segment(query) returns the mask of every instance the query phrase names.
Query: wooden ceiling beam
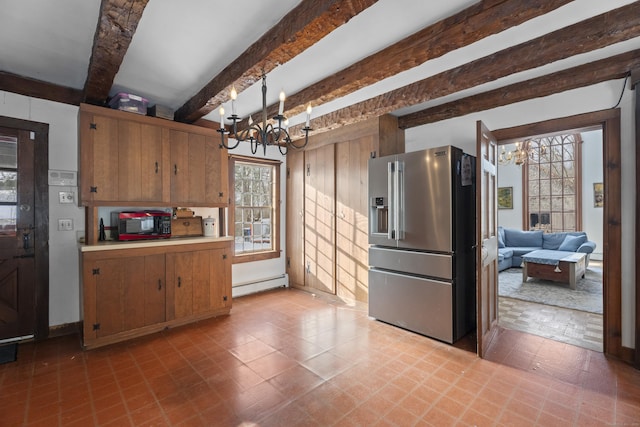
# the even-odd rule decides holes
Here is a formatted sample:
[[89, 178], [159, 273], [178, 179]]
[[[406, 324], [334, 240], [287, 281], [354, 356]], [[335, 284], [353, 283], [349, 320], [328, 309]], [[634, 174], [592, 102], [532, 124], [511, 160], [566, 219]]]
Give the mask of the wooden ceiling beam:
[[543, 76], [464, 98], [402, 116], [398, 117], [398, 126], [403, 129], [419, 126], [515, 103], [535, 98], [543, 97], [558, 93], [607, 81], [622, 78], [629, 74], [630, 70], [640, 67], [640, 49], [585, 64]]
[[[298, 92], [287, 97], [285, 115], [291, 117], [304, 112], [308, 104], [315, 106], [324, 104], [412, 68], [485, 38], [552, 11], [570, 2], [572, 0], [497, 0], [492, 2], [483, 1], [476, 3], [456, 14], [441, 20], [370, 56]], [[277, 115], [278, 104], [268, 106], [268, 118]]]
[[[323, 132], [342, 126], [390, 113], [399, 109], [419, 104], [493, 81], [520, 72], [532, 69], [554, 62], [640, 36], [640, 2], [635, 2], [630, 4], [549, 33], [545, 35], [495, 53], [361, 102], [312, 120], [311, 125], [315, 133]], [[291, 134], [299, 137], [302, 126], [297, 125], [290, 128]]]
[[175, 116], [176, 121], [193, 122], [209, 113], [220, 104], [229, 100], [229, 87], [234, 86], [239, 93], [252, 85], [261, 78], [262, 73], [268, 73], [276, 67], [289, 61], [364, 10], [374, 4], [378, 0], [304, 0], [277, 24], [266, 33], [216, 76], [192, 98], [176, 111]]
[[53, 101], [73, 105], [79, 105], [82, 99], [82, 90], [57, 85], [42, 81], [25, 77], [10, 73], [0, 71], [0, 90], [16, 93], [21, 95]]
[[102, 0], [100, 14], [94, 40], [91, 57], [84, 89], [84, 102], [102, 106], [105, 103], [114, 80], [133, 37], [148, 0]]

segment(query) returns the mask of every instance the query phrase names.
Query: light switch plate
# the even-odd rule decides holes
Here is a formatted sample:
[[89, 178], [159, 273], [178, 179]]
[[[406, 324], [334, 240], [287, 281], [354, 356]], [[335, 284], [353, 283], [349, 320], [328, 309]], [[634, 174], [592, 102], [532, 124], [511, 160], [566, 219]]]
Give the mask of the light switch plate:
[[74, 203], [74, 193], [72, 192], [68, 192], [60, 191], [59, 194], [59, 203], [63, 204], [68, 203]]

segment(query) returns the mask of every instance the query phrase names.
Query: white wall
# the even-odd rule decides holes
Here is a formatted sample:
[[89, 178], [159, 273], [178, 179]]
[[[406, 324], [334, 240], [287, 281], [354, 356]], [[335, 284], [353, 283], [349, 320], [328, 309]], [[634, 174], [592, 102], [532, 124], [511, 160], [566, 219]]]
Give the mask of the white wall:
[[[499, 129], [583, 113], [609, 109], [616, 105], [623, 86], [623, 80], [614, 80], [541, 98], [538, 98], [410, 129], [406, 131], [406, 151], [414, 151], [425, 148], [451, 144], [458, 146], [469, 153], [476, 153], [476, 121], [481, 120], [491, 129]], [[633, 92], [627, 86], [620, 104], [621, 112], [621, 149], [623, 154], [621, 163], [622, 185], [622, 224], [622, 328], [622, 346], [634, 348], [635, 298], [635, 221], [635, 142]]]
[[[522, 190], [522, 167], [512, 163], [498, 166], [498, 187], [513, 187], [513, 209], [498, 209], [498, 224], [507, 228], [511, 228], [522, 229], [522, 222], [523, 206], [521, 202], [523, 197]], [[505, 151], [510, 152], [515, 150], [515, 144], [504, 145]], [[503, 149], [500, 146], [499, 150]]]
[[603, 183], [603, 142], [602, 130], [581, 133], [583, 141], [582, 158], [583, 171], [582, 178], [582, 213], [583, 228], [587, 233], [589, 240], [596, 242], [596, 247], [590, 259], [603, 260], [603, 234], [604, 208], [594, 206], [594, 200], [593, 183]]

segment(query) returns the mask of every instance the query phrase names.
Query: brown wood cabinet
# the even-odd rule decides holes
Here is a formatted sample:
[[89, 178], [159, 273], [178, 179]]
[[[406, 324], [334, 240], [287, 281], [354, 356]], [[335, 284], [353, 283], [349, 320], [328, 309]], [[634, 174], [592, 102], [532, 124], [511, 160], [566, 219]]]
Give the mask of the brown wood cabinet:
[[94, 348], [205, 318], [229, 313], [232, 301], [231, 288], [231, 238], [222, 240], [188, 244], [170, 244], [155, 246], [130, 248], [125, 244], [119, 244], [117, 249], [83, 251], [81, 258], [84, 324], [83, 329], [83, 344], [85, 348]]
[[212, 129], [82, 104], [79, 113], [79, 202], [81, 206], [113, 205], [117, 202], [123, 205], [168, 206], [196, 206], [219, 207], [228, 206], [229, 201], [228, 188], [227, 150], [219, 146], [217, 133]]
[[368, 302], [368, 160], [372, 155], [381, 156], [404, 152], [404, 132], [397, 127], [397, 118], [390, 116], [384, 116], [361, 123], [311, 137], [305, 152], [290, 152], [287, 156], [287, 269], [291, 286], [314, 292], [319, 291], [336, 295], [351, 301]]

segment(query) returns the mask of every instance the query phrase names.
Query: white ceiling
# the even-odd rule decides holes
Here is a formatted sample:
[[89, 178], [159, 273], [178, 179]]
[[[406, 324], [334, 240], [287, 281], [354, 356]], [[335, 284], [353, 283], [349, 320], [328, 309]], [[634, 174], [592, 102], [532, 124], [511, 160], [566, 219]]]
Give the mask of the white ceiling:
[[[300, 0], [236, 0], [231, 2], [218, 0], [149, 0], [135, 34], [113, 83], [110, 95], [122, 91], [138, 94], [148, 99], [150, 105], [159, 104], [176, 109], [182, 105], [298, 4]], [[101, 0], [0, 0], [0, 70], [81, 90], [86, 79]], [[274, 69], [268, 76], [268, 103], [276, 103], [279, 91], [294, 93], [440, 20], [475, 4], [474, 0], [427, 1], [423, 0], [380, 0], [291, 61]], [[373, 97], [590, 17], [632, 2], [628, 0], [577, 0], [552, 12], [453, 52], [321, 106], [314, 106], [315, 117]], [[395, 114], [404, 114], [465, 96], [634, 49], [640, 48], [640, 37], [625, 42], [502, 79], [417, 106], [396, 111]], [[238, 115], [243, 116], [261, 108], [259, 82], [238, 96]], [[300, 123], [303, 117], [290, 118], [291, 124]], [[207, 118], [217, 121], [217, 112], [213, 111]]]

